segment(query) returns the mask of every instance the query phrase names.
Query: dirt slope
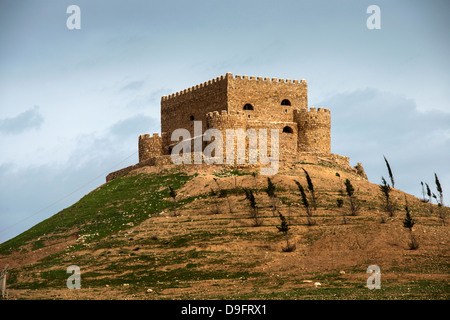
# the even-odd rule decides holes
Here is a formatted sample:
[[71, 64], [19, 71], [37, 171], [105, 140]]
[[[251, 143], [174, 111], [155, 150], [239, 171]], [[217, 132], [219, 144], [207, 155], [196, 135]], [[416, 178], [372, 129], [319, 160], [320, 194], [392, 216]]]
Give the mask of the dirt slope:
[[[61, 229], [58, 238], [50, 233], [43, 235], [41, 247], [36, 249], [36, 238], [0, 257], [0, 267], [9, 262], [11, 268], [9, 298], [14, 299], [315, 299], [357, 299], [402, 298], [449, 299], [449, 228], [440, 217], [436, 205], [430, 215], [429, 204], [395, 189], [391, 193], [397, 208], [393, 218], [384, 213], [379, 188], [344, 168], [327, 165], [298, 163], [287, 167], [271, 178], [276, 187], [277, 208], [290, 223], [289, 242], [297, 247], [291, 252], [283, 252], [287, 239], [275, 228], [280, 225], [280, 218], [272, 209], [272, 200], [266, 195], [267, 176], [253, 175], [254, 169], [226, 169], [210, 166], [206, 168], [190, 167], [178, 168], [168, 167], [162, 172], [150, 167], [142, 168], [101, 187], [87, 196], [79, 210], [92, 210], [97, 213], [95, 220], [83, 220], [86, 226]], [[303, 169], [307, 170], [313, 182], [317, 196], [317, 210], [313, 211], [314, 226], [309, 224], [295, 180], [307, 187]], [[417, 250], [409, 250], [410, 233], [403, 227], [405, 195], [416, 223], [412, 231], [420, 245]], [[348, 198], [340, 192], [346, 178], [352, 182], [360, 209], [356, 216], [350, 215]], [[365, 271], [369, 265], [379, 265], [382, 275], [382, 290], [369, 290], [366, 286], [368, 275]], [[74, 264], [81, 268], [81, 290], [68, 290], [66, 267]], [[254, 189], [261, 225], [256, 226], [250, 215], [251, 209], [242, 188]], [[160, 179], [151, 192], [133, 191], [133, 187], [156, 177]], [[168, 195], [168, 185], [175, 185], [178, 180], [176, 205]], [[155, 194], [161, 194], [165, 206], [150, 210], [157, 203], [150, 201]], [[128, 200], [116, 201], [115, 194], [121, 189], [129, 190]], [[110, 198], [103, 202], [97, 199], [96, 206], [87, 201], [103, 192]], [[120, 227], [108, 227], [114, 215], [120, 215]], [[337, 199], [343, 199], [343, 206], [338, 208]], [[447, 215], [449, 208], [442, 208]], [[175, 175], [182, 170], [183, 176]]]

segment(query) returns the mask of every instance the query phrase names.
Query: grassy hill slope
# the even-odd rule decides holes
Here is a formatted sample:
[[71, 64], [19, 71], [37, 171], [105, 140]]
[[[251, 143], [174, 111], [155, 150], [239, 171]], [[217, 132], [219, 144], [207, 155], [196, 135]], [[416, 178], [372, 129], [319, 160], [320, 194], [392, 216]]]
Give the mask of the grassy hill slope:
[[[99, 187], [71, 206], [16, 237], [0, 245], [0, 267], [9, 262], [11, 268], [8, 280], [9, 297], [13, 299], [268, 299], [412, 299], [448, 299], [450, 291], [449, 280], [449, 228], [438, 215], [438, 209], [435, 205], [431, 214], [429, 205], [410, 195], [406, 197], [416, 223], [413, 232], [419, 243], [418, 250], [408, 250], [409, 231], [403, 227], [405, 194], [394, 188], [393, 195], [397, 210], [392, 218], [383, 212], [379, 188], [344, 168], [318, 164], [296, 163], [270, 177], [275, 186], [279, 212], [285, 216], [290, 224], [289, 239], [297, 248], [291, 252], [282, 252], [286, 237], [275, 227], [280, 226], [279, 216], [272, 211], [272, 201], [265, 191], [268, 177], [255, 174], [255, 169], [224, 169], [220, 167], [168, 167], [162, 171], [149, 167], [139, 169]], [[314, 226], [309, 224], [295, 180], [307, 188], [303, 167], [310, 173], [318, 198], [318, 207], [313, 213]], [[357, 216], [350, 215], [347, 197], [340, 192], [346, 178], [352, 181], [359, 209]], [[369, 290], [366, 286], [368, 275], [365, 271], [369, 265], [379, 265], [382, 275], [381, 290]], [[66, 286], [68, 265], [78, 265], [81, 269], [81, 290], [69, 290]], [[261, 225], [256, 226], [243, 188], [253, 189]], [[177, 192], [175, 203], [169, 194], [169, 185]], [[337, 199], [343, 199], [343, 207], [338, 206]]]

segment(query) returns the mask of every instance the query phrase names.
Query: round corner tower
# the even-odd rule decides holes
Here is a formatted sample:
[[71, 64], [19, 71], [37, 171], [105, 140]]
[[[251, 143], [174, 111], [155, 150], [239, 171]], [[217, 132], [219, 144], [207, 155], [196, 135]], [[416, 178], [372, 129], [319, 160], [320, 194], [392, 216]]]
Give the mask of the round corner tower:
[[329, 109], [319, 108], [310, 108], [310, 111], [306, 108], [303, 108], [294, 110], [294, 122], [296, 122], [298, 126], [298, 152], [308, 152], [331, 153], [331, 118]]
[[153, 157], [160, 156], [162, 155], [162, 137], [157, 134], [159, 133], [154, 133], [152, 137], [148, 134], [144, 134], [139, 136], [138, 144], [139, 156], [139, 162], [147, 160]]
[[247, 120], [244, 113], [239, 111], [231, 111], [227, 112], [226, 110], [222, 110], [220, 113], [217, 111], [207, 113], [206, 118], [207, 116], [207, 127], [208, 129], [212, 128], [221, 130], [232, 129], [246, 129], [247, 124]]

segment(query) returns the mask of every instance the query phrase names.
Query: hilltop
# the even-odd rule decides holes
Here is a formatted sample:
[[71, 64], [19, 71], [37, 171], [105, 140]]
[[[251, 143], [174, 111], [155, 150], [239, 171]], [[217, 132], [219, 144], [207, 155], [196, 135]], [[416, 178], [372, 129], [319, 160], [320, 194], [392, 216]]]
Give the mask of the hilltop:
[[[10, 264], [8, 283], [9, 299], [315, 299], [449, 299], [449, 226], [439, 217], [437, 205], [430, 214], [430, 205], [413, 196], [396, 189], [391, 192], [397, 208], [393, 218], [384, 213], [379, 185], [371, 183], [349, 168], [325, 162], [298, 162], [286, 166], [273, 176], [261, 176], [255, 168], [193, 165], [138, 168], [95, 189], [76, 203], [14, 238], [0, 245], [0, 267]], [[266, 192], [268, 177], [274, 183], [280, 211], [290, 224], [290, 243], [295, 243], [296, 249], [290, 253], [281, 251], [286, 242], [284, 236], [276, 227], [280, 225], [280, 217], [272, 212], [271, 201]], [[317, 195], [317, 210], [313, 212], [314, 225], [309, 225], [296, 182], [307, 185], [303, 168], [311, 175]], [[412, 230], [420, 245], [417, 250], [409, 250], [409, 231], [403, 227], [405, 196], [416, 224]], [[354, 185], [359, 211], [356, 216], [350, 215], [348, 198], [340, 192], [346, 178]], [[369, 265], [378, 265], [381, 270], [381, 290], [369, 290], [366, 286], [368, 275], [365, 271]], [[68, 265], [78, 265], [81, 269], [81, 290], [69, 290], [66, 286]], [[243, 188], [253, 189], [262, 225], [255, 226]], [[170, 196], [170, 185], [176, 192], [176, 203]], [[337, 199], [343, 199], [342, 207], [338, 206]]]

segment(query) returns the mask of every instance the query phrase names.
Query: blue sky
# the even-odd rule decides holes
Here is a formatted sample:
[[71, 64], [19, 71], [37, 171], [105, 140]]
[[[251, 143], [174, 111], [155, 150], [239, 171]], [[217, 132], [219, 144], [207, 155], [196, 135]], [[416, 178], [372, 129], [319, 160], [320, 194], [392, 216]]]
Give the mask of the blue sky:
[[[104, 182], [107, 173], [138, 162], [137, 142], [138, 134], [160, 132], [160, 97], [231, 72], [235, 74], [308, 80], [309, 106], [330, 108], [332, 115], [332, 152], [350, 157], [351, 165], [361, 161], [371, 182], [380, 184], [381, 176], [387, 176], [383, 155], [388, 158], [396, 179], [396, 187], [417, 196], [421, 195], [420, 181], [428, 182], [434, 190], [434, 171], [438, 174], [444, 190], [444, 202], [450, 203], [450, 98], [449, 21], [450, 3], [446, 1], [363, 1], [285, 1], [214, 0], [174, 1], [58, 1], [54, 0], [26, 1], [0, 0], [0, 144], [3, 151], [0, 155], [0, 242], [7, 240], [71, 204]], [[81, 8], [81, 30], [68, 30], [66, 8], [73, 3]], [[366, 8], [373, 3], [381, 8], [381, 30], [368, 30]]]

